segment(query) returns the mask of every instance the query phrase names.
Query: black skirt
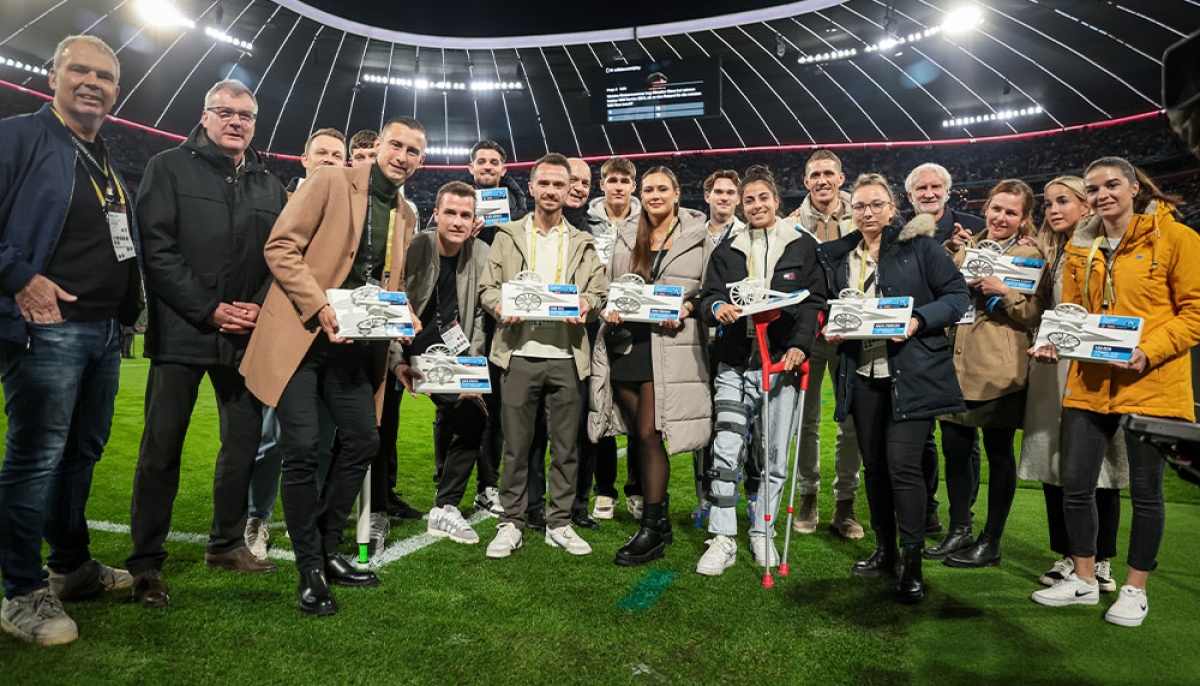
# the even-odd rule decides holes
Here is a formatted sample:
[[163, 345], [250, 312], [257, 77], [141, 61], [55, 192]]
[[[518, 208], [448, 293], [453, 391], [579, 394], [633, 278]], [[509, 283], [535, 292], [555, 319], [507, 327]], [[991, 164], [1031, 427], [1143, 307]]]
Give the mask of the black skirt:
[[653, 381], [653, 373], [651, 353], [651, 324], [645, 323], [624, 323], [623, 327], [628, 329], [632, 335], [629, 351], [625, 354], [614, 354], [610, 356], [610, 381], [625, 383], [641, 383]]

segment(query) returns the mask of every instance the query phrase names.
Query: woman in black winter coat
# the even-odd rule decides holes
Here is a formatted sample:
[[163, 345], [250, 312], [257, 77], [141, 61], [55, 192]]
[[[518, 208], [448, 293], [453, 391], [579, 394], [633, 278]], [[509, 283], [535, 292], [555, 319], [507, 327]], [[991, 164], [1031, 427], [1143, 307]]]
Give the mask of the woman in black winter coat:
[[[897, 560], [902, 561], [896, 599], [911, 604], [923, 599], [921, 557], [924, 541], [926, 489], [921, 467], [922, 450], [936, 416], [965, 409], [944, 328], [960, 320], [969, 303], [968, 285], [933, 235], [937, 226], [930, 215], [919, 215], [905, 227], [896, 222], [896, 203], [886, 179], [877, 174], [860, 175], [852, 191], [851, 210], [861, 241], [845, 240], [822, 246], [832, 271], [833, 293], [850, 287], [864, 292], [868, 298], [910, 296], [915, 300], [906, 338], [841, 342], [836, 398], [836, 421], [852, 415], [858, 430], [858, 440], [863, 459], [866, 488], [877, 547], [869, 558], [852, 566], [851, 574], [868, 578], [895, 574]], [[904, 554], [899, 554], [896, 542], [897, 527]], [[839, 336], [829, 335], [830, 341], [840, 342]]]

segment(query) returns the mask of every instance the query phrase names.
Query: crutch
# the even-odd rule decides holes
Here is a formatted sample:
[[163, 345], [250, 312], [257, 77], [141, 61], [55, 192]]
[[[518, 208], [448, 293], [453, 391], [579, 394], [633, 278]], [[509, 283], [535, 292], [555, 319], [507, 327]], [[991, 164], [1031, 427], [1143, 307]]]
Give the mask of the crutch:
[[767, 329], [770, 323], [781, 316], [779, 310], [770, 310], [751, 315], [759, 348], [761, 363], [761, 386], [763, 393], [762, 414], [762, 428], [765, 464], [761, 474], [762, 484], [760, 491], [763, 495], [759, 500], [759, 507], [763, 507], [764, 521], [764, 537], [767, 548], [764, 555], [764, 576], [762, 582], [763, 588], [773, 588], [774, 582], [771, 572], [771, 559], [774, 548], [770, 535], [771, 525], [770, 478], [770, 447], [769, 443], [770, 431], [769, 395], [771, 387], [770, 375], [784, 370], [785, 364], [782, 359], [777, 363], [772, 364], [767, 339]]
[[369, 547], [371, 528], [371, 467], [368, 467], [365, 478], [361, 487], [358, 503], [358, 518], [356, 528], [356, 540], [359, 552], [359, 562], [364, 565], [369, 563]]
[[800, 446], [800, 438], [804, 416], [804, 406], [809, 380], [809, 360], [805, 359], [800, 369], [799, 389], [796, 412], [794, 442], [792, 450], [791, 471], [791, 487], [789, 491], [789, 500], [785, 530], [785, 537], [781, 561], [778, 572], [781, 577], [789, 576], [788, 554], [790, 545], [791, 526], [794, 513], [794, 503]]
[[[794, 443], [792, 449], [791, 474], [791, 487], [789, 491], [789, 504], [787, 508], [787, 520], [785, 528], [785, 538], [781, 561], [778, 572], [781, 577], [789, 576], [788, 556], [790, 545], [791, 526], [794, 513], [794, 501], [798, 468], [798, 460], [804, 414], [805, 400], [809, 382], [810, 360], [806, 358], [800, 369], [799, 387], [795, 423]], [[819, 313], [818, 318], [818, 330], [824, 324], [824, 313]]]

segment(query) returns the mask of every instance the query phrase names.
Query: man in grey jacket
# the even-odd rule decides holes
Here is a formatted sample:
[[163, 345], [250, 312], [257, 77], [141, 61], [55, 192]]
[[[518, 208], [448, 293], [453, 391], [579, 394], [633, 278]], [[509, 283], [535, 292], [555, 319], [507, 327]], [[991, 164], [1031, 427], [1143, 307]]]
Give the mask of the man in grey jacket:
[[[415, 397], [414, 383], [421, 375], [410, 366], [411, 356], [424, 354], [432, 345], [446, 345], [454, 355], [484, 356], [485, 339], [483, 313], [478, 300], [479, 282], [486, 265], [487, 245], [474, 237], [476, 198], [474, 189], [462, 182], [451, 182], [438, 189], [434, 214], [436, 230], [418, 233], [412, 240], [406, 258], [406, 278], [410, 303], [422, 323], [421, 333], [406, 347], [397, 342], [391, 344], [389, 366], [406, 389]], [[488, 414], [480, 394], [432, 395], [436, 410], [436, 424], [448, 430], [445, 460], [440, 471], [435, 506], [429, 513], [427, 530], [430, 534], [466, 544], [478, 543], [479, 537], [463, 517], [459, 509], [472, 469], [476, 464]]]

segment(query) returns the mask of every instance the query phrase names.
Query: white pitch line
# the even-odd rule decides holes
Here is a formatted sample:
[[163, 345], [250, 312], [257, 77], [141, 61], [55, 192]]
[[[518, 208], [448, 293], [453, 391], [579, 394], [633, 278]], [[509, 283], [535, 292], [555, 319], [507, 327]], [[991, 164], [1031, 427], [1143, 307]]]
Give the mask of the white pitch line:
[[[392, 563], [412, 553], [446, 539], [434, 536], [426, 532], [392, 543], [381, 553], [370, 560], [369, 567], [377, 569]], [[478, 511], [465, 521], [472, 526], [492, 517], [484, 511]]]
[[[370, 568], [377, 569], [397, 561], [408, 555], [445, 539], [423, 532], [391, 543], [382, 553], [372, 558], [369, 564]], [[129, 525], [100, 520], [89, 520], [88, 525], [91, 530], [127, 535], [131, 533]], [[194, 533], [172, 531], [167, 534], [167, 541], [204, 545], [208, 542], [208, 536]], [[294, 561], [295, 557], [293, 550], [271, 548], [268, 552], [268, 557], [275, 560]], [[483, 511], [478, 511], [466, 520], [472, 526], [492, 517]]]

